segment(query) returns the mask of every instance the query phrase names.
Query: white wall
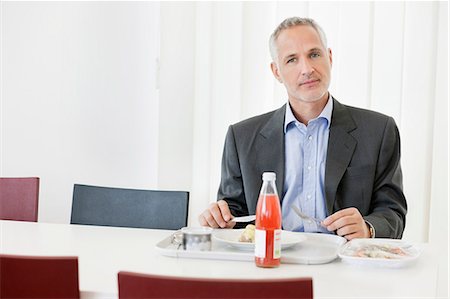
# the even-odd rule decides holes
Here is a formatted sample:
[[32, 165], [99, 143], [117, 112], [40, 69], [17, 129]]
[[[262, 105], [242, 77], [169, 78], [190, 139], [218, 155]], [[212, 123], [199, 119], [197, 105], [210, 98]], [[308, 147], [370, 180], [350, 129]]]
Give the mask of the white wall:
[[1, 1], [1, 62], [0, 167], [0, 176], [39, 176], [41, 180], [39, 221], [68, 223], [70, 219], [73, 183], [82, 183], [106, 186], [145, 188], [156, 188], [158, 168], [158, 96], [156, 88], [156, 60], [158, 52], [159, 3], [82, 2], [7, 2]]

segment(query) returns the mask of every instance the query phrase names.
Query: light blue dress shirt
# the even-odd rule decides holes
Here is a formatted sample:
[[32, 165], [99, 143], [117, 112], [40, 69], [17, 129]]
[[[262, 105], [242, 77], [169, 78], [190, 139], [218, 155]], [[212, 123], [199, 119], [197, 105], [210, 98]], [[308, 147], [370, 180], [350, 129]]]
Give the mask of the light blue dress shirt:
[[326, 209], [324, 184], [327, 147], [333, 107], [333, 102], [331, 96], [320, 115], [316, 118], [309, 121], [307, 126], [297, 120], [294, 115], [288, 102], [286, 110], [284, 130], [285, 136], [285, 179], [283, 188], [282, 217], [282, 221], [283, 229], [291, 231], [320, 232], [324, 232], [331, 233], [324, 228], [315, 224], [304, 221], [292, 210], [291, 206], [294, 204], [304, 213], [310, 216], [323, 220], [328, 216]]

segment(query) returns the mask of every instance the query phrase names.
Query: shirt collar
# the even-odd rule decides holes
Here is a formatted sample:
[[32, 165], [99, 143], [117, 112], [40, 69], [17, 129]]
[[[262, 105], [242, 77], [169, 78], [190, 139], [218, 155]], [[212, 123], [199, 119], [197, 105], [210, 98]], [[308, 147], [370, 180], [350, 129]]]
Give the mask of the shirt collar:
[[[314, 119], [322, 118], [327, 120], [327, 129], [329, 129], [331, 123], [331, 119], [333, 108], [333, 101], [330, 93], [329, 96], [327, 103], [322, 111], [319, 116]], [[286, 133], [288, 128], [289, 124], [293, 122], [298, 121], [295, 117], [290, 106], [289, 101], [287, 102], [286, 109], [284, 127], [284, 133]]]

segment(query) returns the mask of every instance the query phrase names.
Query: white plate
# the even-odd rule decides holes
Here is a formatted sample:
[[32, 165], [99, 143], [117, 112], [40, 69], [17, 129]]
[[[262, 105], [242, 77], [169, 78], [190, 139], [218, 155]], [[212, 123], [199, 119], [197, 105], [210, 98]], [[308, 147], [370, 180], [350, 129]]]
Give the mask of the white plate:
[[[241, 250], [247, 250], [249, 251], [254, 250], [254, 243], [244, 242], [238, 242], [240, 236], [245, 229], [215, 229], [213, 233], [213, 238], [218, 241], [225, 243], [233, 247], [237, 248]], [[305, 236], [299, 233], [287, 231], [283, 230], [281, 234], [281, 245], [282, 249], [286, 249], [306, 240]]]
[[[338, 256], [339, 248], [346, 243], [346, 239], [342, 237], [333, 234], [315, 233], [303, 233], [299, 232], [293, 234], [302, 236], [306, 239], [298, 245], [282, 251], [281, 263], [294, 264], [323, 264], [333, 262]], [[213, 239], [211, 251], [190, 251], [184, 250], [175, 242], [172, 234], [156, 244], [156, 248], [162, 255], [180, 258], [197, 258], [202, 259], [225, 260], [243, 261], [254, 262], [254, 252], [251, 250], [242, 250], [228, 245], [228, 241], [219, 241], [213, 237]]]
[[[387, 267], [394, 268], [407, 266], [415, 261], [420, 256], [420, 250], [415, 246], [402, 240], [390, 239], [353, 239], [341, 247], [338, 254], [342, 261], [354, 264]], [[367, 257], [368, 252], [373, 257]]]

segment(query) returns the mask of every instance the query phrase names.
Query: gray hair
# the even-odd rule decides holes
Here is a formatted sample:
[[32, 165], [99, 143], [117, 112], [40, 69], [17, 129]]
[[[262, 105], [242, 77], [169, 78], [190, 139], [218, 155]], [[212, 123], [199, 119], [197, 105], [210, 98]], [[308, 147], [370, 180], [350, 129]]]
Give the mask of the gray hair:
[[319, 26], [317, 22], [310, 18], [290, 17], [281, 22], [270, 36], [269, 43], [270, 53], [273, 60], [275, 62], [277, 61], [277, 57], [278, 51], [276, 41], [281, 32], [286, 29], [296, 26], [304, 25], [309, 26], [316, 30], [320, 38], [321, 42], [325, 49], [327, 48], [327, 41], [325, 33], [321, 27]]

